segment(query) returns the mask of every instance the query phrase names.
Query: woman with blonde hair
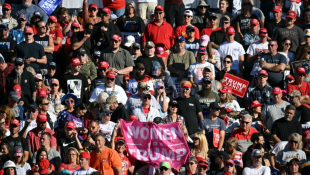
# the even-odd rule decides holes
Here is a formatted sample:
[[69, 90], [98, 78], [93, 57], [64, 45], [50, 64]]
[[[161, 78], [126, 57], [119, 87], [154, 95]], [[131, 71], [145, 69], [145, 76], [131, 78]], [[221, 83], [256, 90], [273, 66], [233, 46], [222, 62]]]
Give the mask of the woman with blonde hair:
[[223, 174], [228, 173], [230, 173], [234, 175], [237, 175], [237, 171], [235, 167], [235, 163], [234, 160], [230, 159], [229, 159], [225, 161], [225, 165], [224, 169]]
[[20, 146], [16, 146], [14, 149], [14, 162], [16, 166], [16, 170], [18, 175], [29, 175], [31, 170], [31, 167], [29, 163], [27, 163], [25, 158], [25, 154], [23, 154], [23, 148]]
[[69, 171], [71, 175], [74, 171], [75, 171], [79, 169], [80, 169], [79, 161], [79, 157], [80, 153], [79, 152], [76, 148], [71, 147], [66, 151], [65, 158], [65, 163], [61, 163], [59, 167], [59, 172], [60, 172], [64, 169], [70, 170]]
[[202, 133], [198, 132], [194, 134], [193, 139], [193, 146], [191, 150], [191, 155], [196, 157], [200, 157], [206, 160], [208, 160], [208, 151], [209, 151], [208, 147], [208, 143], [206, 139], [206, 136]]
[[226, 141], [225, 145], [225, 149], [230, 159], [234, 161], [234, 167], [237, 167], [238, 170], [240, 167], [240, 171], [243, 167], [243, 163], [242, 158], [243, 155], [242, 152], [237, 151], [236, 149], [238, 145], [238, 140], [236, 138], [232, 137], [233, 138], [230, 138]]
[[221, 89], [223, 90], [219, 90], [220, 92], [220, 100], [219, 105], [222, 107], [231, 109], [233, 111], [229, 114], [232, 116], [235, 116], [239, 114], [241, 110], [240, 107], [239, 103], [235, 100], [235, 98], [232, 94], [232, 89], [230, 87], [226, 86], [225, 86]]
[[0, 117], [3, 117], [5, 120], [5, 128], [8, 129], [9, 129], [10, 121], [15, 118], [14, 115], [13, 111], [12, 110], [9, 106], [4, 105], [0, 107]]
[[[87, 55], [85, 50], [82, 48], [80, 48], [78, 52], [78, 57], [82, 65], [80, 70], [79, 72], [84, 75], [86, 76], [87, 80], [89, 85], [91, 85], [92, 81], [96, 78], [97, 78], [97, 70], [95, 64], [90, 59]], [[90, 89], [89, 87], [88, 89]]]

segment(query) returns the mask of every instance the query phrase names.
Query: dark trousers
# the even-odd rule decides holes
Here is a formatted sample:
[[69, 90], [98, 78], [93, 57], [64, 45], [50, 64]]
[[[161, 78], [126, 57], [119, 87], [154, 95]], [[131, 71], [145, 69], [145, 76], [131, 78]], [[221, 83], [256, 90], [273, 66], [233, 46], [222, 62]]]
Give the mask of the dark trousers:
[[165, 5], [165, 12], [166, 20], [173, 28], [174, 21], [175, 23], [175, 27], [177, 27], [183, 24], [183, 15], [185, 10], [185, 6], [182, 2], [182, 4], [176, 5]]
[[283, 80], [279, 82], [276, 82], [268, 81], [269, 85], [274, 88], [275, 87], [281, 87], [279, 88], [284, 89], [284, 80]]

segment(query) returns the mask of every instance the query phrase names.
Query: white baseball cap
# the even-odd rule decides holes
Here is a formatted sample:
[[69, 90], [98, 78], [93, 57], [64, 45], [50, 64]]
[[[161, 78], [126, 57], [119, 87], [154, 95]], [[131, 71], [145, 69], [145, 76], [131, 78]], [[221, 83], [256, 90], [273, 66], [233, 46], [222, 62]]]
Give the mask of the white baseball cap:
[[304, 32], [305, 37], [306, 36], [310, 36], [310, 29], [305, 29]]
[[135, 38], [131, 35], [130, 35], [126, 37], [124, 46], [129, 47], [134, 43], [135, 43]]
[[185, 10], [184, 12], [184, 16], [185, 15], [193, 16], [193, 12], [190, 10]]

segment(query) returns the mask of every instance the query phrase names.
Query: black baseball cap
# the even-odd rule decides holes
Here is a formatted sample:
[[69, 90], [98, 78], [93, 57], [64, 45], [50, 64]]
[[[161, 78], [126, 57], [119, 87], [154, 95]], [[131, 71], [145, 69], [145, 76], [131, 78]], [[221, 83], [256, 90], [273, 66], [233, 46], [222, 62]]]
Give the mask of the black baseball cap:
[[229, 155], [224, 151], [221, 151], [219, 152], [215, 155], [213, 156], [223, 158], [224, 160], [225, 161], [229, 159]]
[[221, 108], [218, 102], [212, 102], [211, 104], [210, 102], [209, 108], [212, 109], [222, 109], [222, 106]]

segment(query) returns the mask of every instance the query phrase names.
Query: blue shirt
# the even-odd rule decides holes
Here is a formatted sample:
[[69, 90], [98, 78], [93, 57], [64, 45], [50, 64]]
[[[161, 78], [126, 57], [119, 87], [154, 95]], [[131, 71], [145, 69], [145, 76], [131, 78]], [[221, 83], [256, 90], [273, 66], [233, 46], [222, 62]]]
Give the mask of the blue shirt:
[[257, 35], [253, 35], [253, 34], [249, 32], [250, 33], [246, 33], [243, 38], [243, 43], [246, 48], [250, 46], [250, 44], [252, 44], [255, 40], [259, 40], [259, 36]]
[[25, 37], [24, 39], [24, 31], [21, 31], [18, 27], [14, 27], [16, 28], [11, 29], [9, 33], [9, 37], [16, 41], [17, 45], [18, 44], [24, 41]]

